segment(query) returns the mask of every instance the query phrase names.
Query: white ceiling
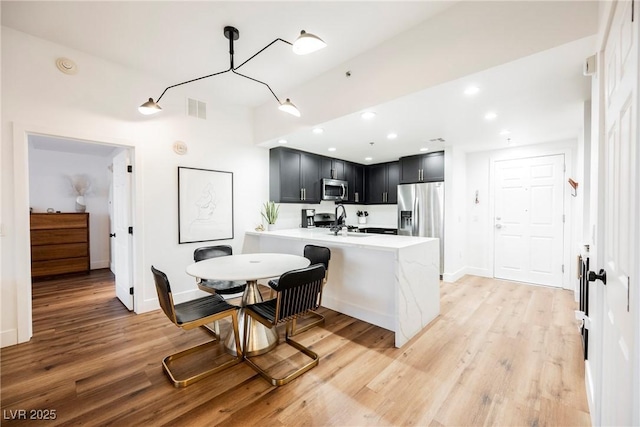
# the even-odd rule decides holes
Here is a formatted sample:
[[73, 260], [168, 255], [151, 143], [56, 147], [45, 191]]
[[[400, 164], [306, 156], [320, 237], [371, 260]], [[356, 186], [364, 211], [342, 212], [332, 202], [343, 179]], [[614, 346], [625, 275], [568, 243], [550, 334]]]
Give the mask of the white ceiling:
[[[292, 54], [288, 45], [277, 43], [243, 67], [242, 72], [268, 83], [280, 98], [287, 98], [287, 92], [396, 36], [454, 5], [453, 1], [380, 2], [376, 1], [346, 2], [242, 2], [199, 1], [195, 2], [110, 2], [2, 1], [2, 24], [155, 76], [167, 86], [200, 76], [227, 69], [229, 65], [228, 44], [222, 33], [223, 26], [232, 25], [240, 30], [240, 38], [235, 44], [235, 64], [239, 64], [278, 37], [293, 41], [301, 29], [319, 35], [329, 46], [312, 55], [302, 57]], [[583, 101], [590, 98], [590, 80], [582, 75], [582, 62], [593, 53], [595, 40], [584, 39], [375, 107], [377, 118], [365, 124], [357, 113], [320, 125], [326, 131], [321, 135], [309, 135], [308, 130], [285, 136], [290, 146], [363, 163], [365, 155], [373, 157], [373, 163], [417, 153], [421, 147], [442, 148], [443, 144], [428, 143], [430, 139], [443, 138], [447, 146], [456, 145], [470, 151], [506, 147], [506, 136], [499, 136], [500, 129], [509, 129], [512, 143], [529, 144], [577, 137], [581, 126]], [[220, 104], [229, 103], [255, 107], [274, 99], [267, 89], [240, 77], [227, 74], [197, 83]], [[461, 93], [467, 85], [474, 83], [481, 89], [475, 97], [466, 97]], [[499, 117], [490, 123], [482, 118], [488, 110], [495, 111]], [[392, 131], [398, 134], [397, 140], [389, 141], [385, 136]], [[147, 95], [156, 99], [165, 87], [158, 87], [157, 92]], [[328, 147], [336, 147], [336, 152], [327, 152]]]

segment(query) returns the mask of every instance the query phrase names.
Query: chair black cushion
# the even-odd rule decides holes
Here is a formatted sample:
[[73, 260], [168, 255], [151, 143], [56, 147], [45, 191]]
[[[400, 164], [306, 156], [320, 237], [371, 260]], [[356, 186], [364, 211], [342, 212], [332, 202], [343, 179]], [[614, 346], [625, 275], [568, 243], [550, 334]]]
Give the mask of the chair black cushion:
[[224, 295], [233, 294], [239, 293], [244, 291], [247, 285], [247, 282], [237, 281], [233, 281], [211, 280], [202, 279], [199, 285], [208, 287], [216, 291], [216, 293]]
[[275, 319], [276, 307], [277, 301], [276, 299], [273, 299], [262, 302], [256, 303], [250, 305], [251, 309], [258, 314], [273, 323]]
[[219, 294], [213, 294], [213, 295], [200, 298], [175, 305], [175, 311], [177, 323], [178, 325], [186, 323], [206, 317], [231, 309], [237, 309], [237, 307], [227, 303]]
[[320, 246], [312, 245], [305, 245], [303, 252], [304, 257], [310, 260], [311, 265], [322, 263], [324, 266], [327, 271], [329, 267], [329, 261], [331, 257], [331, 252], [329, 248]]

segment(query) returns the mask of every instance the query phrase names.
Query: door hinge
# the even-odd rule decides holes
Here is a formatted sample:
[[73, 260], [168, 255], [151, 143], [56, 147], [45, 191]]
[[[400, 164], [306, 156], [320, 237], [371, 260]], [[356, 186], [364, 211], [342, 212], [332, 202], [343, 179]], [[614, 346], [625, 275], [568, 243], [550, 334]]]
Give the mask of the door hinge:
[[563, 263], [562, 265], [562, 273], [566, 272], [565, 271], [565, 267]]
[[132, 235], [133, 233], [133, 227], [131, 226], [129, 227], [128, 228], [128, 233]]
[[133, 172], [133, 168], [132, 165], [127, 165], [127, 171], [128, 173], [132, 173]]
[[129, 288], [129, 293], [130, 295], [134, 295], [134, 288], [132, 287]]
[[635, 0], [632, 0], [631, 9], [631, 22], [634, 22], [635, 3]]
[[566, 172], [566, 164], [563, 164], [563, 172]]
[[562, 222], [565, 223], [565, 214], [563, 214], [562, 218]]

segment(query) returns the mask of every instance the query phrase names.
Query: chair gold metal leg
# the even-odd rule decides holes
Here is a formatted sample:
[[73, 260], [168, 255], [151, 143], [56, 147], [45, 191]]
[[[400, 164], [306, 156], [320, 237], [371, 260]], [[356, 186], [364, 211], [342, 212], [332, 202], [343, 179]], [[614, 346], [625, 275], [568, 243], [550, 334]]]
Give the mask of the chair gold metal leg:
[[[281, 378], [276, 378], [269, 374], [268, 371], [262, 368], [252, 360], [252, 357], [245, 354], [244, 359], [246, 363], [274, 386], [283, 386], [319, 364], [319, 356], [314, 352], [297, 342], [289, 338], [291, 327], [291, 321], [286, 326], [285, 340], [286, 344], [290, 345], [312, 359], [308, 362], [306, 364]], [[249, 312], [245, 311], [245, 316], [247, 316]]]
[[321, 326], [325, 324], [325, 317], [315, 311], [310, 311], [300, 319], [307, 319], [313, 318], [314, 319], [307, 322], [302, 326], [298, 327], [298, 321], [299, 319], [295, 319], [292, 321], [291, 336], [294, 336], [298, 334], [306, 331], [316, 326]]

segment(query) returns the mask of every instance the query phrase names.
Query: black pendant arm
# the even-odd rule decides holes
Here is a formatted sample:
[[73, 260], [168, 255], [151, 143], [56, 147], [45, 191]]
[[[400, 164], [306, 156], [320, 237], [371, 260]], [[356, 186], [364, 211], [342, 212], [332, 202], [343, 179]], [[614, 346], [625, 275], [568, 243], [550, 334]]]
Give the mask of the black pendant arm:
[[233, 70], [230, 67], [229, 69], [219, 72], [189, 80], [187, 81], [172, 85], [164, 89], [162, 93], [155, 102], [158, 103], [160, 100], [169, 89], [189, 83], [193, 82], [207, 78], [226, 73]]
[[263, 82], [251, 77], [247, 76], [243, 74], [239, 73], [238, 73], [234, 68], [233, 73], [240, 76], [251, 80], [262, 84], [266, 86], [267, 87], [278, 102], [280, 104], [282, 104], [279, 99], [274, 92], [267, 83]]
[[272, 45], [278, 41], [280, 41], [290, 45], [292, 45], [293, 44], [289, 42], [280, 38], [277, 38], [246, 60], [241, 64], [233, 69], [236, 70], [240, 68], [252, 59], [261, 53]]

